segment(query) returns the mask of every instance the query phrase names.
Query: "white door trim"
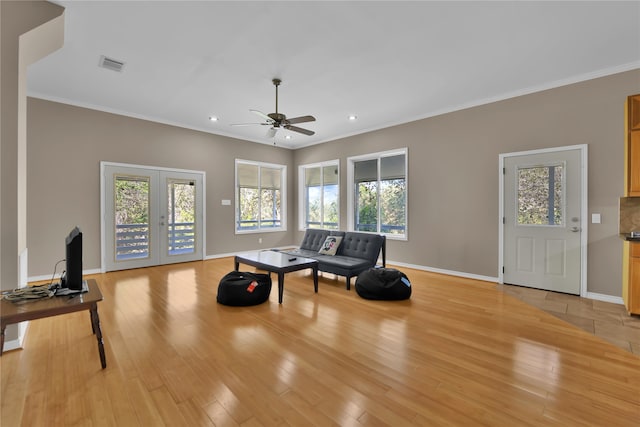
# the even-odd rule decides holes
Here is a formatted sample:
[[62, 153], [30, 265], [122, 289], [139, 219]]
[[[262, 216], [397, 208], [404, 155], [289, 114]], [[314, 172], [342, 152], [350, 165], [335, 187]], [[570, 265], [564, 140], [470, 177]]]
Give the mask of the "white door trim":
[[503, 271], [504, 261], [504, 229], [503, 218], [505, 217], [504, 204], [504, 174], [503, 176], [505, 158], [519, 156], [549, 153], [572, 150], [580, 150], [581, 156], [581, 231], [581, 262], [580, 297], [587, 297], [587, 257], [588, 235], [588, 148], [587, 144], [576, 145], [533, 150], [518, 152], [500, 154], [498, 174], [499, 180], [499, 213], [498, 217], [499, 225], [499, 252], [498, 281], [500, 284], [504, 283], [504, 275]]
[[202, 214], [203, 218], [202, 223], [202, 252], [203, 260], [206, 256], [206, 172], [202, 171], [151, 166], [114, 162], [100, 161], [100, 242], [101, 253], [100, 258], [101, 260], [100, 273], [106, 273], [106, 258], [107, 254], [106, 247], [106, 224], [104, 200], [106, 191], [105, 172], [105, 167], [122, 167], [153, 170], [158, 171], [167, 171], [183, 173], [199, 174], [202, 175]]

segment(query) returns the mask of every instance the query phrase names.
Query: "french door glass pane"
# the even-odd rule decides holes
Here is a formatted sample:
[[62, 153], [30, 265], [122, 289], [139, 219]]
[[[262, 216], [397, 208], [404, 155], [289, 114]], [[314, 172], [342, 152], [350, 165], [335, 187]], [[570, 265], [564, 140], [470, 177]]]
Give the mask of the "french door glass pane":
[[517, 182], [518, 193], [517, 198], [517, 213], [519, 225], [563, 225], [564, 221], [563, 191], [564, 169], [562, 165], [541, 166], [522, 168], [518, 169]]
[[167, 189], [168, 193], [167, 202], [167, 229], [168, 255], [181, 255], [195, 252], [195, 229], [196, 205], [195, 182], [187, 180], [173, 180], [169, 179], [167, 183]]
[[145, 258], [149, 258], [149, 177], [121, 176], [116, 176], [114, 184], [115, 202], [115, 257], [117, 261]]

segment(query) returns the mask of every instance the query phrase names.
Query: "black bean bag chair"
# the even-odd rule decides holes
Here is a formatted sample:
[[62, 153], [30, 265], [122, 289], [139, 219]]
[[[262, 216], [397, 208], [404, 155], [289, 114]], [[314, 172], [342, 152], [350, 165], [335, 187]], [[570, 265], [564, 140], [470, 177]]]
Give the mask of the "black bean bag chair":
[[217, 294], [217, 302], [224, 305], [235, 306], [249, 306], [261, 304], [268, 299], [271, 290], [272, 282], [269, 275], [257, 273], [232, 271], [224, 276], [219, 282]]
[[355, 289], [359, 296], [365, 299], [378, 300], [400, 300], [409, 299], [411, 295], [411, 283], [405, 274], [397, 269], [389, 268], [371, 268], [358, 275], [355, 285]]

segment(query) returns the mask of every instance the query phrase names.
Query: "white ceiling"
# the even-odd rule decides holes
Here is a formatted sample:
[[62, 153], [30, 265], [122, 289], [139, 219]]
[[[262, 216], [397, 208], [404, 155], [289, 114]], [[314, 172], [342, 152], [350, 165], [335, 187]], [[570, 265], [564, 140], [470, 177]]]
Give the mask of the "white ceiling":
[[[146, 1], [55, 1], [66, 8], [65, 47], [30, 67], [28, 78], [28, 95], [257, 142], [293, 148], [319, 143], [477, 105], [640, 67], [640, 2], [426, 2], [416, 1], [338, 2]], [[260, 122], [248, 109], [272, 113], [275, 108], [274, 76], [284, 80], [279, 89], [279, 111], [290, 117], [312, 114], [318, 121], [297, 125], [317, 132], [312, 137], [280, 129], [274, 140], [265, 137], [267, 126], [231, 127], [231, 123]], [[126, 63], [121, 73], [97, 67], [101, 54]], [[221, 118], [217, 123], [207, 120], [212, 114]], [[346, 118], [353, 113], [359, 117], [352, 123]]]

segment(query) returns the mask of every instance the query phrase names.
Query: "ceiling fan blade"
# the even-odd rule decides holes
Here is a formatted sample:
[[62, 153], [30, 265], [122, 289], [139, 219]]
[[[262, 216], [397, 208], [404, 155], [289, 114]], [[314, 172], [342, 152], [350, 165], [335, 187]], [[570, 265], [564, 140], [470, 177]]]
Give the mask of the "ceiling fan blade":
[[300, 123], [311, 122], [316, 120], [314, 116], [306, 115], [308, 116], [303, 116], [287, 119], [285, 120], [290, 124], [295, 124]]
[[237, 124], [230, 124], [230, 126], [244, 126], [261, 125], [271, 125], [271, 123], [239, 123]]
[[288, 130], [304, 134], [310, 136], [315, 134], [315, 132], [310, 130], [294, 126], [289, 125], [285, 125], [284, 128]]
[[273, 127], [269, 128], [266, 134], [266, 137], [269, 138], [273, 138], [275, 135], [277, 131], [277, 129], [278, 128]]
[[251, 109], [249, 111], [259, 116], [268, 122], [272, 122], [274, 120], [266, 114], [260, 111]]

